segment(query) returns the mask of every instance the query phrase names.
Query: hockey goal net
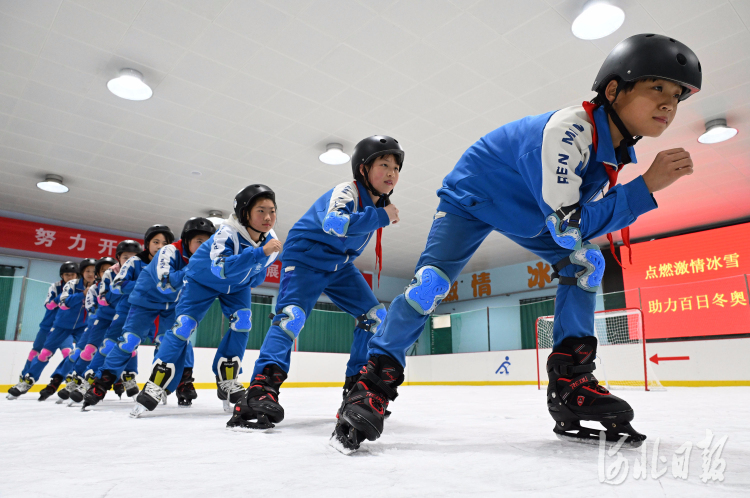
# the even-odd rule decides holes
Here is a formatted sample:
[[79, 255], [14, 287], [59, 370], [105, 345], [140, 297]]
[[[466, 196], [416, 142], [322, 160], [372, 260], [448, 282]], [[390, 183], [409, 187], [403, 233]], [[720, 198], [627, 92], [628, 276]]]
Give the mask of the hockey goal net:
[[[595, 377], [609, 389], [631, 389], [664, 390], [647, 358], [642, 313], [640, 309], [620, 309], [595, 312], [595, 334], [598, 340]], [[540, 389], [548, 384], [546, 369], [547, 356], [552, 352], [554, 316], [541, 316], [536, 321], [536, 340], [538, 385]]]

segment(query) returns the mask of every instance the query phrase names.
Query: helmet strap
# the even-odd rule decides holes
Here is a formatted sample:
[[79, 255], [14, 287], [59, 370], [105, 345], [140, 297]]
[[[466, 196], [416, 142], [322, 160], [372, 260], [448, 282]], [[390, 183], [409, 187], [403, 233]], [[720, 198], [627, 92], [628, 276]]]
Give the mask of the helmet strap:
[[632, 162], [628, 148], [634, 146], [643, 136], [634, 136], [626, 127], [612, 105], [619, 94], [623, 86], [623, 82], [619, 82], [615, 98], [611, 103], [605, 96], [604, 101], [604, 108], [607, 113], [618, 130], [623, 137], [616, 151], [616, 154], [618, 162], [623, 165], [628, 164]]
[[369, 176], [369, 167], [365, 164], [363, 168], [364, 172], [361, 176], [363, 183], [367, 191], [380, 199], [375, 203], [376, 207], [387, 207], [390, 203], [390, 199], [389, 199], [393, 192], [392, 190], [386, 194], [383, 194], [378, 191], [370, 184], [368, 176]]
[[259, 234], [259, 238], [258, 243], [261, 244], [264, 242], [267, 236], [267, 232], [262, 232], [253, 228], [249, 223], [247, 224], [243, 224], [247, 229]]

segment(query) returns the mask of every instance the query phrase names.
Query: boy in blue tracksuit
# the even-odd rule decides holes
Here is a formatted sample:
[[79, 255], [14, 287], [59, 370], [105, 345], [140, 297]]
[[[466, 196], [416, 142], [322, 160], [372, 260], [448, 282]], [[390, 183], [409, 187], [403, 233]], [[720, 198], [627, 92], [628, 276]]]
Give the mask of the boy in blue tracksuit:
[[[32, 362], [26, 378], [35, 382], [39, 377], [56, 350], [72, 338], [72, 342], [77, 343], [85, 328], [86, 312], [84, 304], [85, 294], [94, 281], [94, 259], [84, 259], [79, 265], [79, 277], [66, 283], [61, 292], [55, 299], [59, 309], [49, 333], [39, 354]], [[41, 390], [39, 400], [43, 401], [56, 392], [64, 378], [62, 374], [56, 372], [52, 376], [49, 384]], [[73, 350], [68, 349], [67, 354], [63, 351], [64, 360]]]
[[[130, 308], [117, 344], [109, 353], [94, 382], [94, 388], [87, 393], [86, 400], [88, 405], [95, 404], [91, 398], [100, 393], [104, 394], [120, 375], [135, 353], [139, 345], [152, 331], [155, 320], [158, 320], [157, 336], [160, 336], [173, 325], [175, 317], [175, 305], [183, 284], [184, 269], [192, 253], [215, 232], [214, 224], [204, 218], [196, 217], [188, 220], [183, 229], [180, 240], [159, 249], [151, 262], [140, 273], [129, 297]], [[174, 391], [181, 378], [176, 378], [170, 388]]]
[[190, 338], [214, 301], [218, 297], [224, 314], [228, 317], [230, 325], [219, 345], [212, 367], [217, 379], [217, 396], [223, 400], [232, 400], [245, 390], [237, 380], [251, 328], [251, 289], [264, 282], [267, 266], [273, 262], [282, 246], [272, 230], [276, 217], [275, 193], [267, 186], [255, 184], [242, 189], [235, 197], [235, 214], [225, 221], [208, 241], [200, 246], [191, 258], [185, 272], [185, 280], [176, 310], [177, 317], [174, 327], [165, 334], [155, 355], [149, 380], [137, 400], [138, 404], [130, 416], [137, 417], [147, 410], [153, 411], [166, 393], [165, 389], [183, 371]]
[[[110, 295], [121, 296], [116, 305], [116, 313], [105, 335], [99, 353], [102, 355], [94, 358], [88, 368], [94, 372], [94, 380], [84, 396], [83, 410], [101, 400], [109, 389], [114, 388], [116, 395], [121, 396], [123, 390], [130, 398], [138, 394], [138, 387], [135, 378], [137, 371], [137, 352], [133, 352], [120, 377], [112, 382], [102, 382], [102, 368], [109, 353], [114, 350], [121, 338], [123, 328], [130, 310], [129, 296], [135, 288], [137, 279], [142, 271], [162, 247], [174, 241], [174, 235], [167, 225], [156, 224], [148, 228], [144, 236], [145, 249], [126, 261], [112, 281], [105, 298]], [[95, 395], [91, 392], [95, 387], [99, 387]]]
[[608, 55], [593, 86], [599, 94], [593, 102], [515, 121], [485, 135], [465, 152], [438, 191], [440, 202], [412, 283], [392, 303], [382, 329], [371, 339], [368, 364], [342, 406], [334, 436], [347, 450], [357, 449], [363, 439], [375, 440], [383, 430], [384, 410], [404, 378], [405, 351], [415, 342], [431, 312], [447, 294], [465, 264], [490, 232], [496, 230], [553, 265], [560, 282], [555, 303], [554, 346], [546, 367], [549, 375], [548, 408], [556, 423], [554, 431], [562, 437], [598, 438], [598, 432], [580, 426], [579, 420], [606, 421], [607, 439], [617, 440], [624, 433], [634, 445], [646, 438], [629, 426], [634, 414], [630, 406], [601, 387], [591, 373], [596, 350], [593, 322], [596, 292], [604, 271], [604, 256], [588, 240], [629, 226], [644, 213], [657, 207], [652, 194], [693, 171], [689, 153], [677, 148], [659, 154], [648, 172], [625, 185], [616, 185], [617, 174], [626, 163], [636, 161], [632, 147], [641, 136], [658, 137], [672, 121], [678, 102], [699, 90], [701, 80], [699, 60], [687, 46], [667, 37], [649, 34], [627, 38]]
[[63, 360], [58, 367], [56, 372], [64, 376], [67, 383], [65, 388], [58, 391], [58, 396], [60, 399], [56, 403], [61, 403], [69, 398], [71, 393], [80, 386], [79, 379], [76, 369], [77, 367], [83, 373], [89, 362], [81, 358], [81, 355], [85, 349], [85, 345], [88, 345], [91, 334], [94, 330], [95, 325], [98, 321], [98, 296], [100, 284], [104, 274], [109, 268], [115, 264], [115, 260], [110, 257], [104, 257], [97, 261], [95, 265], [95, 279], [94, 284], [90, 286], [86, 294], [84, 305], [87, 311], [86, 327], [72, 354], [68, 356], [67, 360]]
[[111, 293], [111, 286], [120, 269], [129, 259], [142, 251], [142, 245], [135, 240], [127, 239], [118, 243], [115, 257], [116, 263], [103, 273], [97, 292], [97, 317], [87, 334], [85, 344], [82, 340], [83, 347], [75, 368], [77, 376], [76, 381], [77, 387], [70, 395], [71, 400], [76, 403], [81, 402], [85, 393], [93, 383], [96, 371], [103, 363], [106, 356], [102, 351], [107, 351], [106, 347], [118, 336], [111, 337], [109, 342], [103, 342], [114, 318], [117, 314], [116, 309], [119, 302], [124, 296], [120, 294]]
[[[65, 284], [69, 281], [75, 278], [78, 274], [79, 265], [71, 261], [67, 261], [61, 265], [59, 273], [61, 280], [51, 284], [48, 290], [48, 293], [44, 303], [45, 309], [45, 314], [39, 325], [39, 330], [32, 345], [32, 348], [20, 376], [19, 383], [9, 389], [7, 399], [15, 399], [26, 392], [34, 385], [27, 382], [25, 377], [32, 362], [36, 358], [43, 347], [48, 334], [53, 325], [58, 309], [58, 305], [55, 299], [62, 291]], [[71, 349], [73, 345], [72, 338], [69, 338], [67, 342], [63, 343], [60, 348], [64, 351]]]
[[386, 314], [385, 306], [380, 304], [361, 273], [353, 264], [373, 235], [377, 233], [376, 257], [381, 261], [380, 244], [381, 229], [398, 220], [398, 211], [388, 198], [397, 184], [404, 157], [404, 151], [395, 139], [385, 136], [373, 136], [360, 141], [355, 148], [352, 157], [353, 181], [340, 184], [319, 198], [307, 212], [291, 229], [282, 256], [281, 281], [273, 321], [261, 347], [259, 357], [255, 364], [251, 385], [234, 411], [228, 427], [256, 428], [263, 429], [283, 420], [284, 412], [278, 401], [278, 391], [289, 371], [292, 348], [315, 304], [323, 292], [339, 307], [356, 318], [357, 324], [346, 373], [345, 391], [351, 388], [356, 374], [367, 361], [367, 343], [379, 327]]

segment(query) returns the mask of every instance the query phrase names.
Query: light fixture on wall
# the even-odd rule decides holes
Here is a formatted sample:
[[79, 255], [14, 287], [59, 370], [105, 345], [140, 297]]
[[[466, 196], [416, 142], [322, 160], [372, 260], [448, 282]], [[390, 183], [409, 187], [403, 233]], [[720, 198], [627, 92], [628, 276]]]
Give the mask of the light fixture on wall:
[[225, 219], [222, 211], [218, 210], [212, 210], [208, 212], [208, 217], [207, 219], [213, 223], [215, 225], [219, 225], [225, 221]]
[[615, 32], [623, 24], [625, 17], [624, 11], [618, 7], [605, 1], [595, 0], [586, 4], [581, 12], [572, 23], [572, 31], [575, 36], [584, 40], [593, 40], [605, 37]]
[[350, 160], [350, 156], [343, 151], [343, 146], [338, 143], [329, 143], [326, 147], [326, 152], [321, 154], [319, 157], [320, 161], [326, 164], [333, 165], [338, 165], [346, 163]]
[[57, 193], [59, 194], [68, 192], [69, 188], [63, 184], [63, 179], [60, 175], [47, 174], [44, 181], [37, 183], [37, 187], [42, 190], [53, 193]]
[[108, 89], [115, 95], [121, 98], [129, 100], [140, 101], [149, 99], [153, 94], [152, 90], [143, 80], [143, 75], [139, 71], [132, 69], [126, 68], [121, 70], [118, 77], [110, 80], [107, 84]]
[[738, 130], [727, 126], [727, 121], [723, 117], [706, 122], [706, 132], [701, 135], [698, 139], [699, 142], [705, 144], [712, 144], [722, 142], [730, 139], [737, 135]]

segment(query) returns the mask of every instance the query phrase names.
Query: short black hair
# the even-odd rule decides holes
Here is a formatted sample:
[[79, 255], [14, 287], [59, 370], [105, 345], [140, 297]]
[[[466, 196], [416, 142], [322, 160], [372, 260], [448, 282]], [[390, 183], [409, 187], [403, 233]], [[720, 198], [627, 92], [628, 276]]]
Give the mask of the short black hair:
[[245, 211], [249, 214], [253, 207], [260, 201], [266, 199], [271, 199], [274, 204], [274, 208], [278, 209], [276, 203], [273, 193], [268, 192], [264, 192], [256, 196], [252, 199], [252, 204], [247, 207]]
[[[644, 81], [649, 81], [654, 82], [663, 78], [645, 77], [632, 81], [626, 82], [618, 81], [619, 93], [626, 93], [632, 91], [637, 83]], [[591, 101], [591, 102], [595, 104], [602, 105], [608, 102], [605, 93], [606, 88], [609, 84], [609, 81], [606, 86], [605, 84], [604, 89], [595, 96]], [[612, 78], [615, 80], [619, 80], [619, 78]]]

